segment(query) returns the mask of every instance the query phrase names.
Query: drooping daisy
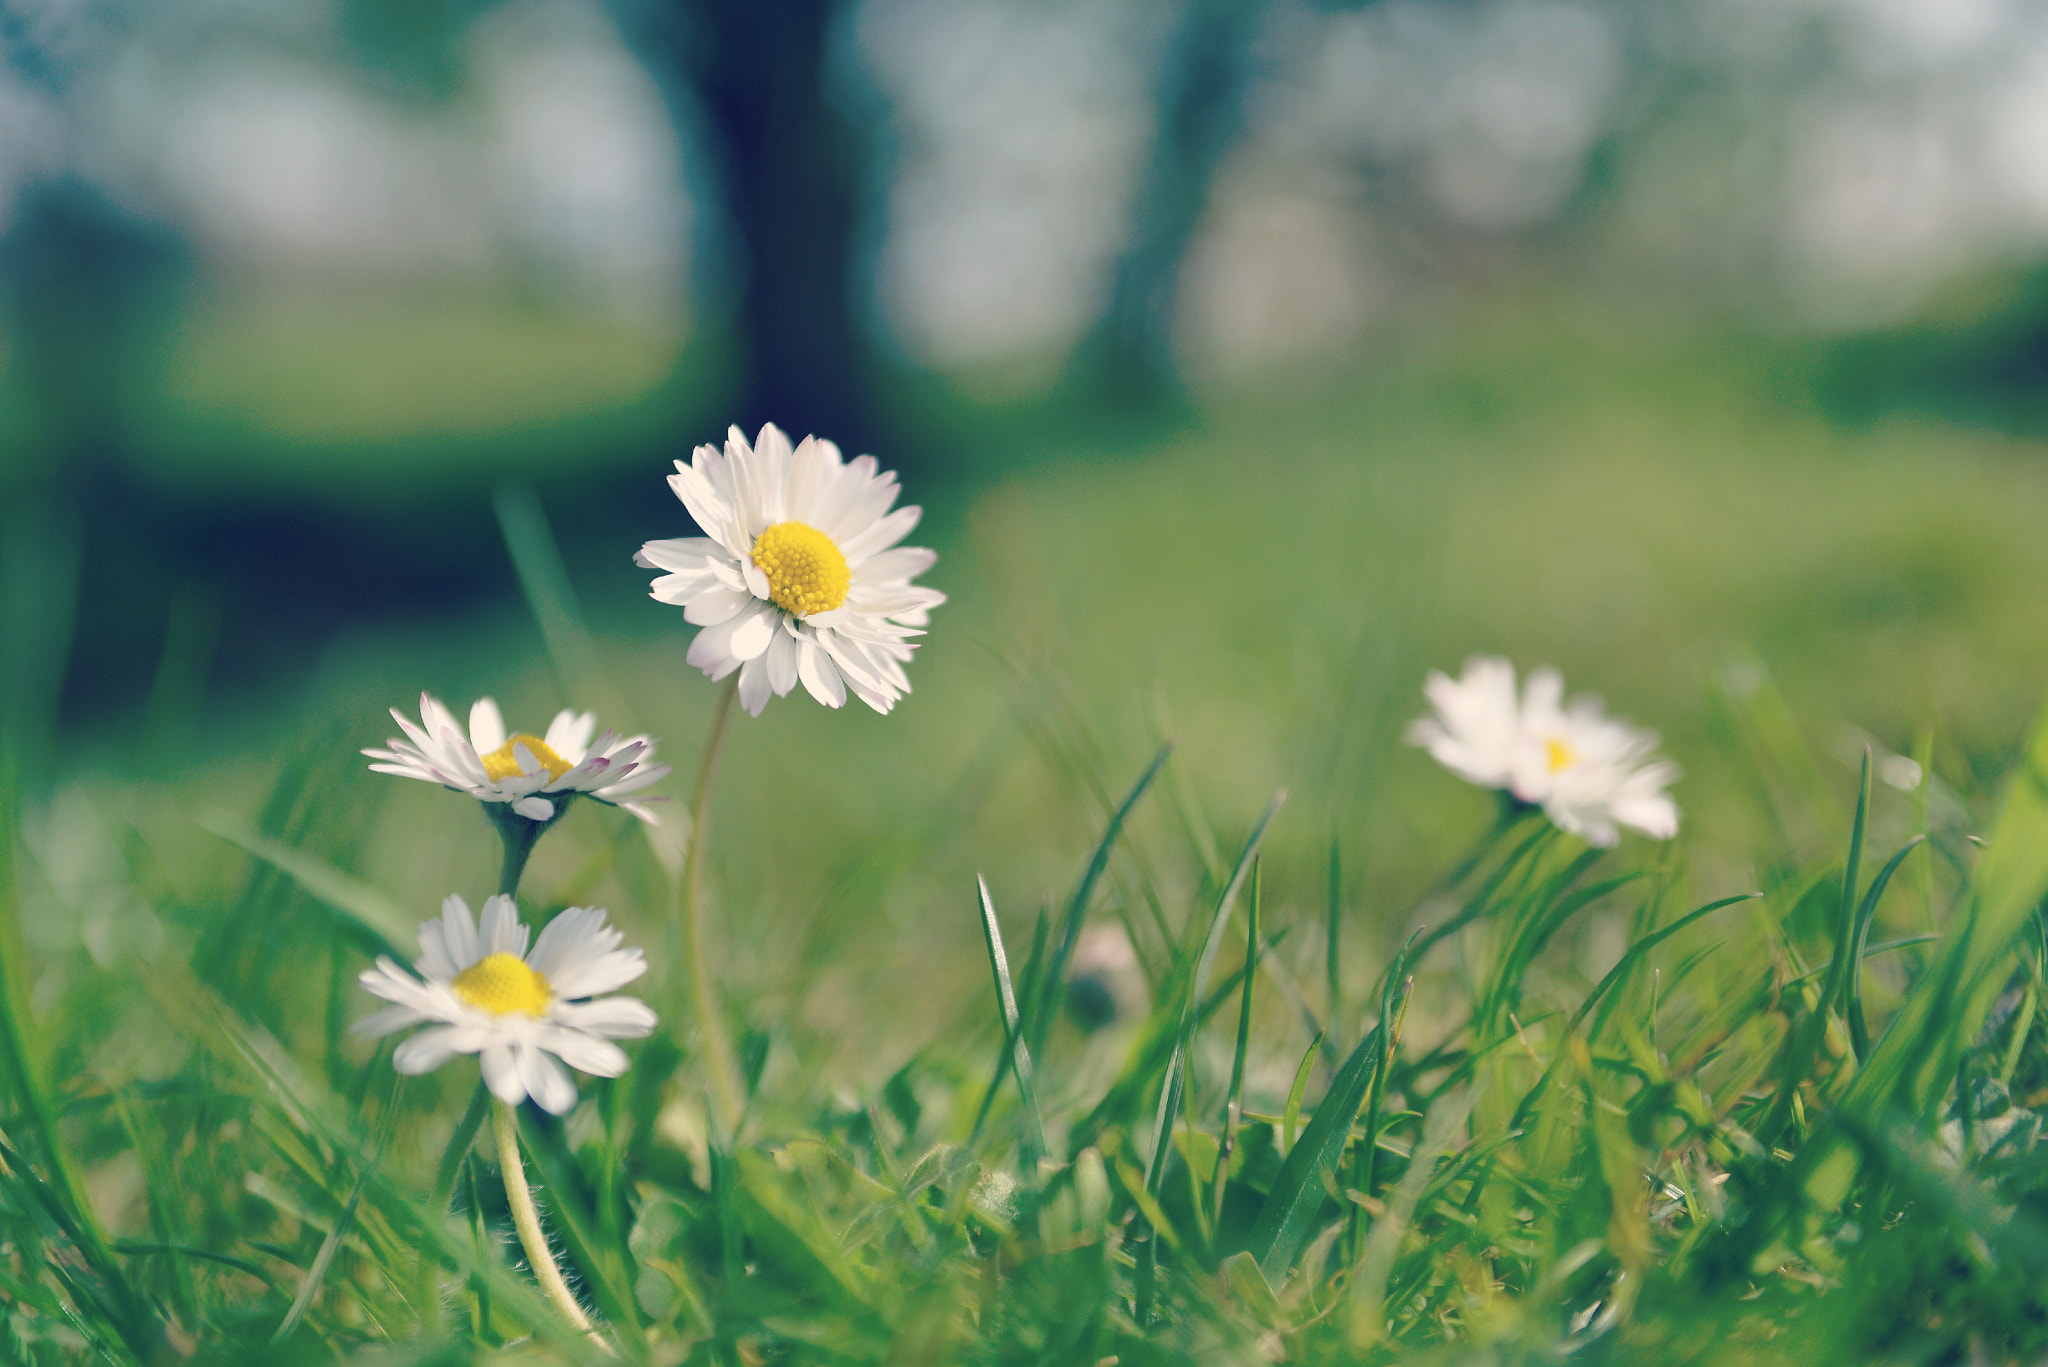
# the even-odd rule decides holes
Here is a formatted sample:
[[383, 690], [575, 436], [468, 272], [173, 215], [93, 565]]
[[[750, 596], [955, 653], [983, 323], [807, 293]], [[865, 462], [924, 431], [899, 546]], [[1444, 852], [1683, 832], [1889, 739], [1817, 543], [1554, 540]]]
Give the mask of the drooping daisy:
[[635, 556], [637, 565], [666, 572], [652, 583], [651, 597], [684, 608], [686, 620], [700, 628], [686, 659], [715, 680], [739, 670], [739, 702], [758, 717], [771, 696], [786, 696], [799, 681], [823, 705], [840, 707], [849, 691], [883, 714], [910, 688], [902, 667], [942, 593], [910, 583], [937, 559], [931, 550], [896, 545], [916, 524], [922, 511], [913, 505], [889, 511], [898, 494], [894, 473], [880, 472], [871, 455], [844, 462], [835, 444], [809, 436], [793, 450], [786, 435], [769, 423], [750, 447], [739, 428], [730, 428], [724, 450], [699, 445], [688, 465], [678, 460], [669, 484], [707, 536], [647, 542]]
[[1606, 715], [1597, 699], [1582, 696], [1565, 704], [1560, 676], [1548, 668], [1532, 671], [1518, 701], [1512, 664], [1498, 657], [1473, 657], [1458, 681], [1432, 671], [1424, 690], [1437, 714], [1413, 721], [1407, 736], [1448, 768], [1480, 786], [1506, 790], [1519, 802], [1539, 807], [1560, 828], [1604, 848], [1618, 843], [1618, 826], [1628, 826], [1658, 839], [1676, 834], [1679, 810], [1663, 790], [1680, 776], [1676, 764], [1654, 758], [1657, 736]]
[[580, 793], [624, 809], [650, 824], [659, 824], [648, 804], [661, 798], [632, 796], [669, 773], [668, 765], [653, 762], [653, 741], [644, 735], [621, 739], [609, 729], [592, 744], [593, 713], [558, 712], [543, 738], [522, 732], [508, 736], [500, 710], [492, 698], [480, 698], [471, 709], [467, 736], [440, 700], [421, 694], [421, 724], [415, 724], [393, 708], [391, 714], [406, 736], [389, 740], [387, 749], [364, 749], [362, 753], [377, 761], [368, 767], [374, 771], [438, 783], [490, 803], [509, 803], [512, 811], [536, 823], [553, 820], [560, 802]]
[[627, 1055], [611, 1040], [646, 1036], [658, 1021], [653, 1011], [636, 998], [604, 995], [640, 976], [647, 967], [639, 949], [620, 949], [621, 932], [608, 926], [602, 909], [571, 907], [554, 916], [528, 950], [528, 934], [510, 897], [487, 898], [479, 927], [460, 895], [446, 898], [440, 916], [420, 924], [418, 980], [385, 955], [358, 979], [369, 993], [396, 1004], [355, 1022], [352, 1032], [375, 1038], [419, 1023], [432, 1026], [399, 1044], [392, 1060], [398, 1072], [415, 1075], [433, 1070], [458, 1054], [478, 1054], [483, 1079], [493, 1095], [511, 1106], [530, 1096], [543, 1110], [563, 1115], [575, 1104], [576, 1087], [560, 1063], [595, 1076], [616, 1077], [628, 1068]]

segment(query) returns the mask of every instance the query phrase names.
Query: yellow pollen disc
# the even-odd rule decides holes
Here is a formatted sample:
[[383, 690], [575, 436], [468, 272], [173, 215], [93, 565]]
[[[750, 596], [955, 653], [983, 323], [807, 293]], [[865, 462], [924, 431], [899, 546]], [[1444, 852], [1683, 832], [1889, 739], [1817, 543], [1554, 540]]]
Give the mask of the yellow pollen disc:
[[458, 996], [468, 1003], [500, 1016], [515, 1013], [538, 1016], [546, 1009], [553, 995], [545, 978], [519, 958], [499, 951], [487, 956], [458, 974], [450, 983]]
[[521, 776], [521, 769], [513, 751], [515, 746], [524, 744], [534, 758], [547, 772], [551, 780], [558, 779], [573, 766], [561, 757], [537, 737], [524, 733], [515, 735], [497, 749], [479, 756], [488, 777], [495, 782]]
[[755, 539], [751, 551], [752, 562], [768, 576], [771, 599], [784, 610], [800, 618], [837, 609], [845, 602], [850, 584], [850, 571], [844, 555], [828, 536], [803, 522], [787, 521], [770, 526]]
[[1550, 772], [1556, 774], [1576, 762], [1575, 752], [1564, 741], [1553, 738], [1545, 741]]

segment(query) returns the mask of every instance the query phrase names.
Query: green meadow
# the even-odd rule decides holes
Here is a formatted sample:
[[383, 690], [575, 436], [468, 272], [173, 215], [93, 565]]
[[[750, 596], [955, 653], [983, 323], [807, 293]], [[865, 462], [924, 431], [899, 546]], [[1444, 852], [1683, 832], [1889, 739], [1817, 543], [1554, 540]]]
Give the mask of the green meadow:
[[[465, 466], [513, 603], [358, 634], [292, 687], [205, 709], [167, 663], [146, 716], [59, 733], [17, 707], [0, 811], [0, 1363], [997, 1363], [2007, 1362], [2048, 1353], [2048, 1011], [2048, 732], [2037, 723], [2048, 665], [2048, 468], [2041, 443], [1906, 406], [1846, 414], [1823, 399], [1830, 360], [1807, 347], [1534, 309], [1377, 359], [1356, 382], [1215, 396], [1157, 423], [987, 408], [935, 392], [900, 397], [943, 456], [905, 480], [944, 593], [894, 713], [822, 708], [798, 690], [731, 724], [696, 802], [720, 689], [683, 660], [694, 627], [647, 596], [634, 537], [566, 544], [530, 479], [541, 457]], [[499, 886], [500, 846], [473, 798], [365, 768], [424, 689], [457, 711], [488, 694], [526, 731], [568, 705], [659, 741], [661, 825], [582, 799], [539, 840], [517, 898], [532, 928], [569, 906], [603, 906], [650, 966], [629, 988], [662, 1018], [617, 1079], [583, 1077], [566, 1116], [519, 1108], [519, 1161], [588, 1335], [543, 1294], [515, 1226], [473, 1058], [410, 1077], [348, 1026], [377, 1005], [356, 980], [380, 953], [411, 965], [417, 926], [457, 892], [474, 907]], [[1483, 653], [1544, 666], [1658, 737], [1681, 770], [1679, 835], [1598, 850], [1449, 773], [1404, 739], [1426, 677]], [[17, 547], [4, 653], [25, 662], [62, 654], [63, 566]], [[565, 449], [659, 426], [635, 408], [663, 368], [614, 337], [591, 342], [622, 393], [548, 438]], [[226, 326], [163, 381], [188, 418], [223, 347], [301, 375], [289, 349]], [[276, 379], [270, 440], [319, 457], [328, 400]], [[692, 530], [650, 459], [645, 497], [675, 537]], [[212, 448], [164, 417], [168, 458]]]

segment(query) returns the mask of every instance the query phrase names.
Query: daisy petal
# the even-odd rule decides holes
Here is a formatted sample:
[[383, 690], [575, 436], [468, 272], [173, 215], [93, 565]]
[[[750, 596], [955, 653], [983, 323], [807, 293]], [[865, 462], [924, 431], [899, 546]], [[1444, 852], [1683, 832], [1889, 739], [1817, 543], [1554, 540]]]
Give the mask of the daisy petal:
[[510, 1043], [495, 1042], [481, 1050], [479, 1062], [483, 1080], [493, 1096], [509, 1105], [516, 1105], [527, 1097], [527, 1088], [522, 1079]]
[[574, 1105], [577, 1095], [575, 1086], [562, 1066], [535, 1044], [523, 1041], [512, 1045], [519, 1078], [525, 1090], [542, 1109], [557, 1115], [565, 1114]]

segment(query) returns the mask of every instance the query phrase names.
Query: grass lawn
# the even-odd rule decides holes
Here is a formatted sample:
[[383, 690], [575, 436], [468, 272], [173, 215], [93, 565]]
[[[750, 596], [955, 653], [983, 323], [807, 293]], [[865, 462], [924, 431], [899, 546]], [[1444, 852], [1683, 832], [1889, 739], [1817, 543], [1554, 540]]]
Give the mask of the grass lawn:
[[[1003, 436], [1004, 459], [944, 475], [914, 540], [941, 553], [922, 581], [947, 591], [897, 711], [823, 710], [798, 691], [732, 723], [702, 827], [689, 808], [718, 690], [682, 660], [691, 631], [617, 548], [617, 570], [562, 578], [551, 542], [512, 506], [509, 545], [534, 609], [337, 641], [305, 690], [206, 721], [186, 762], [143, 771], [106, 742], [5, 793], [0, 878], [0, 1361], [1073, 1363], [1449, 1361], [1771, 1362], [2033, 1360], [2048, 1348], [2041, 919], [2048, 861], [2048, 742], [2028, 740], [2048, 667], [2048, 466], [2037, 444], [1905, 416], [1844, 428], [1808, 400], [1794, 349], [1543, 319], [1452, 342], [1342, 395], [1224, 399], [1171, 430], [1111, 443]], [[567, 703], [661, 738], [663, 825], [581, 801], [539, 843], [518, 894], [530, 927], [571, 905], [603, 906], [651, 966], [633, 987], [663, 1022], [562, 1118], [521, 1107], [512, 1165], [468, 1056], [414, 1078], [346, 1027], [377, 1004], [355, 982], [377, 953], [414, 961], [413, 927], [458, 892], [474, 907], [499, 886], [499, 843], [470, 798], [363, 767], [425, 687], [458, 710], [488, 692], [527, 730]], [[1597, 850], [1450, 774], [1404, 740], [1425, 676], [1482, 652], [1545, 665], [1647, 728], [1679, 766], [1680, 835]], [[523, 1171], [591, 1338], [539, 1289], [507, 1200]], [[686, 866], [700, 832], [705, 992], [692, 988]]]

